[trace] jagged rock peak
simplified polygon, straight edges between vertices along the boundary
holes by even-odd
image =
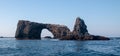
[[[74,27],[73,33],[74,32],[79,35],[85,35],[83,34],[88,33],[87,27],[84,21],[84,20],[79,17],[77,17],[76,20]]]

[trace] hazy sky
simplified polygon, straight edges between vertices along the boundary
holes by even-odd
[[[0,36],[14,36],[15,34],[16,29],[18,20],[27,20],[42,23],[49,23],[60,24],[68,26],[71,30],[72,32],[75,19],[76,17],[80,17],[80,18],[84,19],[85,22],[88,28],[89,33],[97,35],[110,36],[120,36],[120,0],[0,0]]]

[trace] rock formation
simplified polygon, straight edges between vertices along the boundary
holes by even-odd
[[[74,27],[73,34],[76,35],[77,35],[81,38],[79,39],[83,39],[83,38],[87,33],[89,36],[88,32],[87,27],[84,22],[83,20],[78,17],[76,20]]]
[[[18,22],[17,28],[15,36],[16,39],[22,39],[20,40],[25,39],[41,39],[41,32],[43,29],[47,29],[53,34],[55,39],[66,40],[109,40],[109,38],[101,36],[97,36],[91,35],[88,33],[87,26],[85,24],[84,20],[83,20],[78,17],[76,20],[74,27],[74,30],[71,32],[67,26],[54,24],[46,24],[33,22],[21,20]]]
[[[41,33],[42,29],[48,29],[54,36],[54,38],[60,38],[67,35],[68,31],[69,33],[70,31],[67,27],[67,26],[62,25],[48,24],[37,23],[28,21],[21,20],[18,22],[17,29],[15,37],[17,39],[41,39],[40,35],[41,37]]]

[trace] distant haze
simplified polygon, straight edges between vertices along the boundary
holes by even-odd
[[[27,20],[35,22],[44,23],[58,24],[65,25],[69,27],[72,32],[74,25],[76,17],[78,17],[82,18],[85,22],[88,28],[89,33],[96,35],[111,36],[120,36],[120,0],[0,0],[0,36],[13,37],[14,37],[18,21],[19,20]],[[51,33],[47,33],[46,31],[43,31],[43,36],[51,35]]]

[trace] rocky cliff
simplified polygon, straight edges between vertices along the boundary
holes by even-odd
[[[79,16],[76,20],[74,27],[74,30],[71,32],[68,27],[64,25],[52,24],[46,24],[33,22],[21,20],[18,22],[17,28],[15,36],[16,39],[41,39],[41,31],[44,29],[48,29],[54,36],[54,38],[62,40],[109,40],[109,38],[101,36],[90,35],[88,32],[87,27],[83,19],[80,19]]]

